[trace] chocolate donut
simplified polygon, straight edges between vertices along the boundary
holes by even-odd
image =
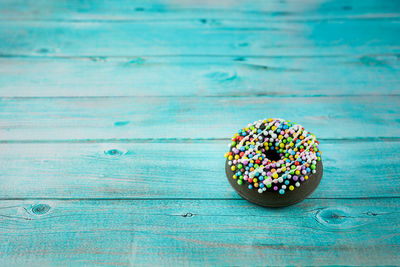
[[[271,119],[257,121],[238,131],[234,136],[229,146],[229,151],[224,155],[227,159],[225,167],[228,181],[238,194],[249,201],[262,206],[273,207],[280,207],[292,205],[303,200],[315,190],[321,181],[323,170],[321,152],[318,147],[319,143],[314,135],[304,129],[301,125],[280,119]]]

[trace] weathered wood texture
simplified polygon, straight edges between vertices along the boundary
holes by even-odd
[[[230,265],[241,266],[260,265],[396,265],[399,261],[399,234],[393,230],[400,226],[399,214],[400,210],[398,198],[369,200],[349,199],[320,200],[308,199],[298,205],[282,209],[270,209],[257,207],[244,200],[196,200],[76,201],[2,201],[0,208],[0,239],[13,241],[8,243],[0,242],[0,265],[27,265],[72,265],[81,266],[120,265],[124,266],[135,265],[167,265],[171,266]]]
[[[227,198],[240,198],[226,181],[224,170],[226,146],[227,141],[223,141],[190,143],[161,143],[157,141],[148,143],[75,143],[0,144],[0,162],[7,162],[7,166],[0,175],[1,179],[7,179],[8,183],[0,183],[1,198],[167,198],[204,198],[208,199]],[[337,198],[400,197],[400,166],[398,160],[399,142],[335,142],[322,142],[321,148],[323,152],[324,176],[320,186],[313,194],[312,198]]]
[[[368,53],[381,54],[396,53],[400,52],[397,34],[400,29],[398,18],[389,20],[348,20],[345,24],[341,21],[311,21],[307,23],[297,22],[270,22],[266,21],[254,22],[250,21],[222,20],[215,24],[205,24],[198,20],[192,21],[142,21],[113,23],[103,22],[72,22],[10,21],[1,21],[0,26],[0,54],[7,56],[34,56],[38,55],[65,56],[138,56],[207,55],[230,56],[277,56],[360,55]],[[77,40],[84,39],[84,45]]]
[[[244,1],[240,0],[218,1],[208,1],[186,0],[175,1],[161,0],[148,1],[144,0],[136,1],[123,0],[115,1],[110,0],[92,1],[58,1],[36,0],[3,0],[0,4],[0,18],[4,20],[45,20],[76,21],[105,20],[111,22],[115,22],[127,20],[186,20],[201,19],[205,24],[208,19],[263,20],[283,20],[287,21],[294,20],[301,21],[320,20],[355,19],[386,19],[399,17],[399,1],[364,0],[332,1],[310,0],[297,1],[263,0]]]
[[[400,50],[400,1],[364,0],[245,1],[235,0],[213,1],[182,0],[94,1],[2,0],[0,7],[0,266],[9,266],[204,265],[220,266],[231,265],[395,265],[399,264],[400,134],[399,56]],[[248,123],[265,117],[280,117],[301,123],[321,140],[324,168],[323,182],[308,200],[286,209],[268,209],[255,206],[239,198],[225,180],[223,155],[228,139],[234,132]]]
[[[272,117],[290,118],[293,122],[298,122],[322,139],[332,139],[394,137],[400,137],[399,117],[400,105],[400,96],[362,96],[358,97],[284,97],[280,98],[270,97],[215,97],[204,98],[182,97],[148,97],[54,98],[31,98],[1,99],[0,104],[0,132],[2,141],[14,140],[51,140],[122,139],[146,139],[169,138],[204,139],[229,138],[240,128],[255,120]]]
[[[0,97],[89,96],[249,96],[313,96],[382,94],[391,95],[400,93],[400,77],[398,73],[400,66],[400,61],[397,55],[363,55],[365,56],[335,57],[274,57],[270,58],[250,57],[126,57],[119,58],[111,57],[80,57],[54,58],[50,57],[20,58],[0,58]]]

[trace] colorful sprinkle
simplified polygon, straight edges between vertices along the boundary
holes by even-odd
[[[229,165],[234,174],[234,177],[239,185],[245,184],[251,190],[256,190],[260,193],[267,191],[276,191],[280,194],[284,195],[286,190],[293,191],[309,178],[311,174],[316,172],[316,165],[321,159],[321,152],[318,147],[319,143],[314,135],[304,129],[301,125],[280,119],[271,119],[257,121],[238,131],[233,137],[229,146],[230,150],[225,155]]]

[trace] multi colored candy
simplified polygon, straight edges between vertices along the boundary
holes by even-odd
[[[253,123],[235,133],[229,146],[230,150],[224,155],[228,159],[228,163],[233,173],[233,179],[236,179],[239,185],[247,186],[249,189],[256,190],[260,193],[267,191],[275,191],[280,194],[285,194],[286,191],[293,191],[296,187],[300,187],[302,182],[308,180],[311,175],[316,172],[316,163],[321,160],[321,152],[318,147],[319,143],[314,135],[304,129],[301,125],[280,119],[271,119],[260,120]]]

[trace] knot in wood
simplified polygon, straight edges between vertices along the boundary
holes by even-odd
[[[32,207],[32,212],[37,215],[43,215],[47,213],[50,209],[51,207],[49,205],[45,204],[37,204]]]
[[[213,71],[215,72],[208,73],[206,76],[211,79],[217,81],[221,82],[228,81],[232,81],[236,79],[237,78],[237,74],[235,71],[233,72],[217,71]]]
[[[350,214],[346,211],[342,209],[334,208],[322,208],[317,211],[315,215],[316,216],[316,220],[321,224],[330,228],[341,229],[345,229],[351,227],[354,222],[353,217],[349,215]]]
[[[104,150],[104,154],[108,156],[116,157],[124,155],[127,152],[116,149],[110,149],[105,151]]]

